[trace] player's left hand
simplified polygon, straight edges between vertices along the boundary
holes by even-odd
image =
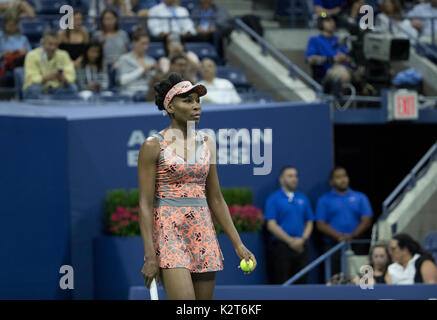
[[[240,259],[245,259],[247,264],[249,264],[249,259],[253,261],[253,268],[249,271],[243,273],[248,274],[252,273],[255,269],[257,265],[257,262],[253,253],[248,250],[244,245],[245,244],[240,244],[239,246],[235,248],[236,252]],[[240,266],[237,267],[240,268]]]

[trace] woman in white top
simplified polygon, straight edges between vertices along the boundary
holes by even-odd
[[[422,249],[419,243],[418,243],[407,234],[397,234],[392,239],[389,246],[391,256],[393,263],[389,265],[385,280],[387,284],[412,284],[416,283],[437,284],[437,268],[431,255]]]
[[[402,12],[402,8],[399,0],[383,0],[381,7],[381,12],[376,16],[375,27],[375,31],[384,32],[390,32],[390,18],[392,21],[392,27],[391,31],[395,36],[399,37],[408,38],[408,36],[418,37],[418,31],[412,25],[410,19],[401,19]]]

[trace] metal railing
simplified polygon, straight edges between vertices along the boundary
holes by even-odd
[[[297,273],[288,280],[281,285],[283,286],[287,286],[292,284],[300,278],[311,271],[323,262],[325,266],[324,275],[325,279],[325,283],[329,282],[331,278],[331,258],[333,254],[340,250],[341,252],[341,271],[346,278],[348,274],[347,267],[346,255],[346,251],[351,250],[351,244],[366,244],[371,242],[367,239],[355,239],[350,241],[343,241],[339,243],[320,256]]]
[[[433,145],[414,167],[410,172],[393,191],[384,201],[382,205],[382,214],[378,220],[383,220],[387,218],[388,214],[397,206],[405,193],[408,189],[414,187],[420,175],[418,174],[423,175],[429,167],[430,163],[437,160],[437,140]]]
[[[312,262],[288,280],[281,285],[283,286],[287,286],[293,283],[306,274],[323,262],[325,263],[325,284],[329,281],[331,277],[331,256],[341,249],[341,270],[343,274],[347,275],[346,266],[346,257],[345,253],[346,247],[346,242],[342,241]]]
[[[267,55],[267,50],[271,55],[275,57],[287,66],[291,78],[295,79],[297,74],[316,91],[317,95],[321,94],[323,90],[322,86],[296,65],[293,63],[275,47],[269,43],[251,28],[244,23],[241,19],[236,19],[235,22],[237,26],[247,33],[256,40],[261,47],[263,55]]]

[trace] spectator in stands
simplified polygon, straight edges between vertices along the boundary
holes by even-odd
[[[73,29],[59,30],[58,34],[59,48],[64,50],[68,52],[71,58],[74,62],[75,66],[79,66],[85,52],[85,48],[89,41],[89,33],[87,29],[83,26],[83,13],[78,9],[74,9],[74,25]]]
[[[148,35],[141,27],[132,34],[133,45],[133,49],[132,51],[121,56],[119,60],[118,73],[119,82],[121,87],[120,90],[122,94],[133,96],[138,91],[145,91],[148,89],[148,85],[157,67],[157,63],[155,59],[146,55],[150,40]]]
[[[432,17],[436,18],[437,16],[437,0],[428,0],[430,1],[418,4],[410,11],[408,12],[407,17],[411,17],[411,23],[413,27],[417,29],[421,37],[427,38],[432,36],[432,23],[431,19],[416,19],[416,17],[428,17],[428,18]],[[437,35],[437,19],[434,19],[434,34]]]
[[[322,13],[318,18],[318,26],[320,30],[320,34],[316,36],[312,36],[309,40],[306,50],[305,59],[311,66],[313,70],[313,77],[316,81],[321,82],[327,73],[328,70],[335,67],[331,72],[333,73],[332,77],[339,77],[344,84],[351,80],[351,74],[349,68],[350,57],[346,46],[339,43],[339,39],[335,35],[336,27],[334,19],[328,15]]]
[[[107,89],[109,82],[108,75],[106,67],[103,63],[103,48],[99,42],[91,42],[86,45],[85,52],[83,59],[81,59],[79,67],[76,68],[76,73],[77,83],[79,90],[84,91],[90,91],[96,93]]]
[[[391,263],[391,259],[388,248],[387,244],[383,242],[380,242],[371,247],[369,254],[369,265],[372,269],[373,277],[368,284],[374,284],[376,283],[381,284],[385,284],[386,275],[388,267]],[[358,285],[360,284],[360,279],[366,276],[366,271],[356,276],[353,280],[354,283]]]
[[[3,29],[0,33],[0,55],[1,59],[0,76],[0,87],[13,87],[14,83],[13,70],[17,67],[23,66],[25,54],[31,50],[31,46],[26,36],[20,33],[19,26],[19,18],[16,14],[8,13],[4,18],[3,25]]]
[[[402,13],[402,8],[399,0],[383,0],[381,7],[381,12],[376,16],[375,25],[375,31],[382,32],[390,32],[390,20],[392,20],[392,33],[398,37],[407,37],[410,35],[416,37],[418,36],[418,32],[412,25],[410,19],[401,19]]]
[[[232,104],[236,104],[241,103],[241,99],[236,90],[234,86],[229,80],[216,77],[216,65],[214,61],[210,59],[206,58],[202,60],[200,72],[203,80],[198,82],[206,87],[208,91],[208,95],[202,98],[201,102],[204,103]]]
[[[101,29],[97,31],[93,37],[93,40],[101,42],[103,46],[104,57],[104,61],[105,65],[110,65],[116,68],[116,62],[122,54],[126,53],[128,50],[130,42],[128,34],[123,30],[119,29],[119,19],[117,14],[114,10],[110,9],[106,9],[101,13],[100,25]]]
[[[163,0],[161,3],[151,8],[149,12],[148,26],[150,34],[154,37],[162,39],[169,34],[176,33],[186,40],[197,34],[193,22],[190,18],[189,13],[187,9],[178,5],[176,0]]]
[[[197,74],[200,69],[200,61],[197,55],[192,51],[186,51],[183,43],[183,39],[177,34],[173,33],[174,34],[167,35],[164,39],[164,49],[167,56],[159,58],[159,67],[161,72],[165,74],[169,71],[171,58],[177,56],[181,55],[185,57],[188,63],[187,70],[184,75],[193,81],[197,83]]]
[[[12,14],[14,14],[22,17],[27,16],[35,16],[35,11],[34,9],[27,1],[23,0],[4,0],[0,1],[0,15],[6,14],[10,12]]]
[[[390,284],[412,284],[416,283],[435,284],[437,283],[437,268],[434,262],[432,255],[425,251],[412,237],[407,234],[402,233],[394,236],[391,241],[389,247],[393,263],[389,265],[387,274],[386,275],[386,282]]]
[[[146,101],[154,101],[155,98],[154,93],[154,85],[158,82],[162,81],[162,80],[167,78],[173,72],[177,73],[180,75],[184,75],[183,77],[186,80],[195,83],[192,79],[187,76],[188,64],[187,58],[183,55],[179,55],[174,57],[170,61],[170,70],[166,73],[162,73],[159,69],[151,79],[149,83],[149,87],[147,92]]]
[[[42,40],[42,46],[31,51],[26,55],[24,65],[24,72],[23,99],[36,99],[42,94],[59,94],[57,93],[73,94],[77,93],[77,87],[75,84],[76,75],[74,65],[67,52],[58,48],[57,32],[53,30],[46,30],[43,35]]]
[[[303,193],[296,191],[298,183],[298,174],[297,169],[291,166],[282,167],[279,178],[280,189],[269,196],[266,201],[265,210],[265,218],[267,225],[267,229],[271,234],[271,238],[267,246],[267,261],[270,269],[268,273],[272,284],[282,284],[303,268],[308,264],[308,246],[307,242],[311,235],[313,228],[314,215],[309,200]],[[306,275],[297,280],[296,283],[306,283]]]
[[[371,227],[372,219],[372,209],[367,196],[363,193],[353,190],[349,188],[349,178],[346,171],[343,167],[337,166],[330,172],[330,183],[332,190],[319,198],[317,203],[316,214],[316,225],[318,229],[323,235],[323,251],[326,252],[338,243],[344,241],[349,241],[361,235]],[[340,251],[332,256],[332,273],[335,274],[340,272]]]
[[[195,24],[197,36],[195,37],[196,41],[206,41],[214,44],[214,33],[216,33],[218,40],[218,46],[217,51],[220,56],[224,56],[223,47],[223,42],[225,38],[229,36],[232,30],[232,24],[228,13],[225,9],[216,6],[213,0],[198,0],[199,6],[193,9],[192,14]]]

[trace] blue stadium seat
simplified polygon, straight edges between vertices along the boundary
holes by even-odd
[[[132,102],[132,98],[129,96],[115,93],[112,95],[108,96],[104,95],[100,95],[98,99],[99,101],[104,102],[120,102],[118,103],[125,102]]]
[[[222,78],[228,79],[230,81],[237,87],[247,87],[248,83],[246,76],[243,70],[237,67],[233,66],[217,66],[217,77]]]
[[[137,27],[138,23],[138,20],[126,19],[121,19],[120,22],[120,29],[121,29],[128,33],[129,37],[130,37]]]
[[[424,249],[428,251],[433,254],[434,259],[437,265],[437,231],[435,231],[430,233],[425,237],[425,239],[423,245]]]
[[[220,60],[215,47],[210,43],[206,42],[187,42],[186,41],[185,46],[186,51],[192,51],[198,56],[200,60],[204,58],[209,58],[217,62],[219,60]]]
[[[70,1],[62,0],[33,0],[34,4],[34,7],[37,14],[59,14],[59,10],[61,6],[66,5],[71,5]]]
[[[151,42],[147,51],[147,55],[148,55],[156,59],[158,59],[164,56],[165,56],[165,51],[162,42]]]
[[[108,77],[109,81],[108,88],[109,90],[113,90],[116,89],[117,83],[117,70],[114,68],[113,68],[111,64],[108,64],[107,67]]]
[[[47,21],[42,19],[37,18],[32,20],[28,19],[27,19],[20,21],[20,29],[23,34],[27,36],[28,40],[32,43],[40,42],[39,41],[45,29],[50,27],[50,25]]]
[[[260,103],[265,103],[274,102],[273,98],[270,94],[262,92],[248,92],[244,93],[239,93],[241,100],[246,103],[251,103],[255,102]]]

